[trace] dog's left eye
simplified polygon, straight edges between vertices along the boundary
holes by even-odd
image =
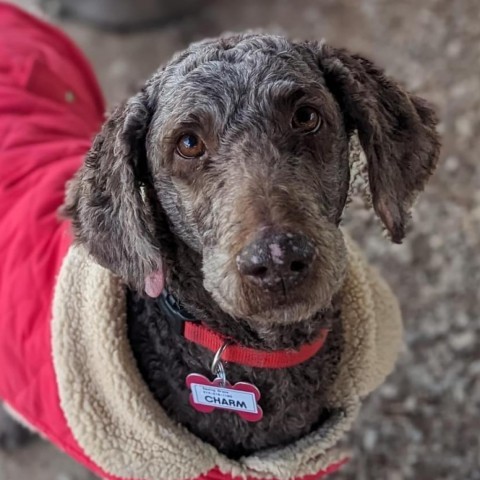
[[[294,129],[301,130],[306,133],[312,133],[318,130],[320,126],[321,122],[320,115],[318,111],[312,107],[308,106],[302,106],[296,110],[293,116],[292,121],[292,126]]]
[[[177,142],[177,153],[184,158],[197,158],[202,156],[206,152],[206,147],[203,141],[199,137],[194,134],[189,133],[181,136]]]

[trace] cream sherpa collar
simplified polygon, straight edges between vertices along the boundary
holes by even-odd
[[[392,369],[401,341],[401,321],[397,303],[390,290],[376,272],[367,266],[356,247],[347,239],[349,255],[348,271],[342,294],[342,317],[345,345],[337,379],[328,397],[332,410],[337,412],[318,430],[286,447],[265,450],[237,461],[229,459],[170,419],[155,400],[138,372],[127,338],[125,289],[120,280],[107,270],[99,266],[79,247],[71,247],[61,269],[55,294],[52,333],[53,351],[62,408],[74,436],[87,455],[106,472],[119,477],[147,480],[181,480],[195,478],[217,466],[222,472],[243,477],[286,480],[316,473],[345,456],[336,445],[356,417],[361,398],[378,386]]]

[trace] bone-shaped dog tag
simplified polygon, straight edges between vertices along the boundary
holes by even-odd
[[[250,422],[256,422],[262,419],[264,413],[258,403],[261,395],[257,387],[252,384],[245,382],[239,382],[233,385],[221,378],[217,378],[212,381],[200,374],[193,373],[189,375],[186,380],[186,385],[191,390],[190,399],[190,404],[198,411],[204,413],[210,413],[215,409],[221,409],[237,413],[243,419]]]

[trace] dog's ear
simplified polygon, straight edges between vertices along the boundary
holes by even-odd
[[[127,283],[140,290],[145,289],[150,296],[157,296],[163,287],[162,262],[157,232],[158,224],[149,193],[151,188],[148,176],[145,141],[151,117],[147,104],[146,94],[143,91],[115,109],[96,137],[83,165],[69,185],[62,213],[71,218],[76,242],[83,244],[98,263],[122,277]]]
[[[399,244],[404,236],[410,210],[417,193],[423,190],[425,184],[437,165],[440,148],[439,138],[435,129],[437,121],[434,112],[426,101],[409,93],[368,60],[358,55],[351,55],[347,51],[333,48],[323,44],[316,44],[313,48],[318,66],[323,73],[326,84],[340,105],[349,134],[356,129],[368,163],[368,176],[374,210],[380,218],[390,234],[391,240]]]

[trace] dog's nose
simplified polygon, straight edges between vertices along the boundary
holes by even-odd
[[[305,278],[312,264],[315,250],[312,242],[304,235],[288,232],[270,232],[265,233],[244,248],[237,257],[237,266],[240,273],[246,280],[264,289],[273,291],[291,288],[301,283]]]

